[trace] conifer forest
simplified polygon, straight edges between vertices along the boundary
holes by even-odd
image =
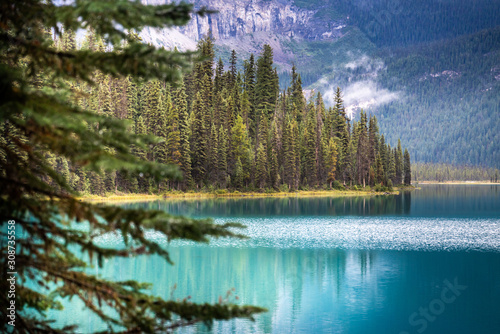
[[[164,333],[340,333],[344,334],[387,333],[500,333],[498,312],[500,265],[500,129],[500,0],[453,0],[431,1],[393,0],[195,0],[0,0],[0,333],[22,334],[113,333],[117,334]]]
[[[129,120],[130,131],[138,135],[153,135],[161,139],[147,149],[131,148],[135,155],[142,159],[159,163],[177,165],[183,176],[181,181],[166,180],[155,181],[142,173],[125,175],[118,172],[98,173],[71,166],[63,157],[48,156],[51,165],[63,175],[74,189],[81,193],[103,195],[109,192],[136,193],[160,193],[169,190],[209,190],[227,189],[251,191],[286,191],[316,189],[338,189],[377,186],[379,190],[391,189],[393,185],[411,184],[410,153],[398,142],[397,147],[391,147],[379,132],[377,118],[361,112],[359,121],[351,121],[344,108],[341,88],[337,88],[332,107],[326,108],[322,95],[314,92],[307,99],[304,95],[299,69],[293,68],[289,88],[280,91],[278,74],[273,64],[273,50],[266,44],[260,53],[244,60],[242,69],[237,67],[237,54],[233,51],[229,60],[215,59],[214,42],[210,36],[197,43],[203,61],[195,64],[176,87],[157,80],[145,81],[138,77],[113,78],[98,72],[94,73],[96,86],[82,84],[72,87],[78,97],[75,102],[80,107],[102,115]],[[81,47],[95,51],[104,50],[105,46],[99,37],[89,31]],[[70,31],[54,42],[62,50],[76,48],[76,35]],[[87,124],[98,131],[98,124]]]

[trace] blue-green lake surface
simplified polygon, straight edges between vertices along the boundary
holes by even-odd
[[[248,226],[244,233],[250,236],[250,240],[218,239],[206,245],[189,242],[175,242],[168,245],[175,266],[156,256],[108,260],[103,267],[94,269],[100,276],[117,280],[133,279],[154,283],[152,293],[170,299],[174,285],[173,297],[182,299],[188,296],[195,302],[215,302],[233,287],[239,304],[253,304],[268,308],[268,312],[256,317],[256,321],[238,320],[214,323],[212,333],[440,333],[500,333],[500,186],[484,185],[424,185],[421,189],[395,196],[287,198],[176,200],[129,204],[128,206],[159,209],[193,217],[213,217],[217,222],[238,221]],[[49,313],[60,325],[78,323],[83,333],[105,329],[102,323],[75,300],[65,304],[65,311]],[[108,234],[100,241],[111,247],[121,245],[121,236]],[[203,326],[180,330],[184,333],[208,332]],[[159,236],[152,233],[149,237],[164,242]]]

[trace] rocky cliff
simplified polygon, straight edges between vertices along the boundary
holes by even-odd
[[[296,7],[291,1],[283,0],[260,1],[256,0],[202,0],[193,2],[196,10],[204,6],[219,12],[204,17],[194,16],[186,26],[176,29],[158,31],[151,29],[143,31],[142,36],[148,42],[169,47],[175,46],[182,50],[193,49],[197,41],[211,32],[218,45],[227,46],[240,52],[252,52],[259,51],[264,43],[270,44],[275,51],[275,57],[277,62],[286,62],[292,56],[292,52],[285,47],[286,42],[292,40],[322,41],[335,40],[342,36],[342,28],[346,25],[341,21],[326,21],[317,17],[318,10],[307,10]],[[142,2],[148,4],[157,4],[169,2],[164,0],[143,0]]]

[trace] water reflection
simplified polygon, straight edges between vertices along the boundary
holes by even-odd
[[[407,192],[398,196],[383,195],[364,197],[317,197],[303,198],[297,197],[275,198],[219,198],[207,200],[192,199],[188,200],[172,200],[142,203],[143,208],[163,210],[176,215],[186,215],[194,217],[252,217],[275,216],[349,216],[405,215],[410,214],[411,206],[411,192]],[[128,205],[136,207],[137,203]]]
[[[489,217],[496,218],[500,217],[500,185],[420,185],[421,189],[402,192],[398,195],[384,195],[349,197],[297,197],[275,198],[218,198],[206,200],[200,199],[173,199],[142,203],[127,204],[127,206],[163,210],[176,215],[186,215],[194,217],[239,217],[243,218],[277,216],[299,217],[308,216],[383,216],[450,217]]]
[[[444,280],[458,279],[459,283],[468,286],[467,290],[441,315],[439,320],[429,326],[428,333],[468,333],[493,332],[500,327],[500,319],[495,316],[496,304],[500,294],[500,285],[492,277],[500,276],[500,255],[483,253],[449,253],[401,252],[361,250],[315,249],[235,248],[188,247],[170,247],[170,252],[177,265],[171,266],[157,256],[109,260],[99,274],[105,277],[119,280],[134,279],[154,283],[152,293],[167,299],[171,298],[172,285],[177,284],[173,297],[182,299],[189,295],[197,302],[215,302],[229,290],[234,287],[239,304],[254,304],[267,307],[270,311],[259,316],[255,323],[243,320],[216,323],[212,329],[214,333],[397,333],[401,331],[417,332],[408,321],[408,316],[441,295]],[[58,312],[52,312],[50,316],[55,317],[60,325],[76,322],[82,325],[82,333],[105,329],[98,319],[87,312],[82,312],[82,305],[74,302],[65,306],[67,314],[71,314],[71,318],[57,319]],[[179,332],[207,332],[206,328],[200,326],[196,329],[186,329]]]
[[[237,220],[248,226],[246,233],[252,238],[247,241],[227,241],[220,239],[207,245],[176,243],[167,246],[176,265],[171,266],[157,256],[109,259],[103,269],[94,269],[96,274],[119,281],[131,279],[153,283],[153,294],[170,299],[172,285],[178,284],[173,298],[183,298],[189,295],[197,302],[215,302],[230,289],[234,287],[239,298],[238,303],[260,305],[268,308],[269,312],[259,316],[255,323],[243,320],[215,323],[214,333],[419,333],[409,321],[409,316],[439,297],[446,280],[457,280],[468,289],[434,321],[429,323],[425,333],[500,333],[498,302],[500,295],[500,231],[500,186],[422,186],[421,190],[394,196],[335,198],[279,198],[158,201],[132,205],[164,210],[176,214],[214,218],[218,221]],[[48,312],[61,325],[79,323],[82,333],[106,329],[98,319],[85,311],[77,300],[65,301],[65,312]],[[110,247],[121,244],[120,238],[112,235],[101,241]],[[206,328],[199,327],[181,330],[186,333],[207,332]]]

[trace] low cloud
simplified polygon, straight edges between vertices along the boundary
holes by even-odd
[[[382,60],[372,58],[364,54],[356,56],[351,51],[348,55],[352,60],[342,66],[349,75],[349,83],[342,88],[344,104],[348,115],[352,118],[359,109],[366,109],[375,107],[392,102],[401,98],[402,93],[398,91],[393,92],[383,87],[375,81],[379,72],[385,69],[385,65]],[[324,77],[318,81],[319,86],[323,87],[325,101],[329,101],[333,102],[337,86]],[[357,70],[356,74],[351,72]]]
[[[372,81],[360,81],[352,84],[347,87],[344,91],[344,100],[347,105],[359,104],[365,101],[375,101],[375,104],[378,105],[388,103],[399,98],[399,92],[392,92],[385,88],[378,87],[376,83]]]
[[[345,68],[351,70],[355,70],[359,68],[361,68],[365,70],[365,72],[370,72],[376,75],[376,73],[377,73],[384,68],[384,64],[381,60],[377,59],[373,59],[367,56],[367,55],[363,55],[351,61],[344,65]],[[350,54],[352,58],[353,57],[351,52]]]
[[[373,80],[365,80],[352,83],[343,90],[343,97],[348,115],[352,118],[357,110],[362,108],[365,109],[371,107],[376,107],[391,102],[400,98],[401,92],[392,92],[385,88],[378,86]],[[332,85],[325,92],[324,96],[325,100],[333,101],[335,94],[336,87]]]

